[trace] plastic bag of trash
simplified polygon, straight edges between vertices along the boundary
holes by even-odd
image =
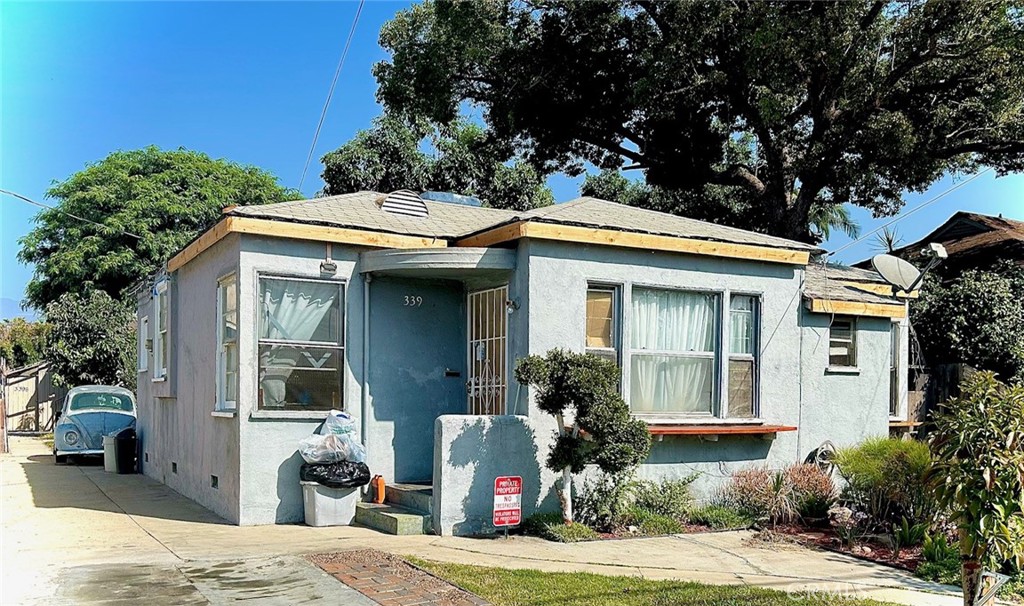
[[[361,444],[351,436],[331,434],[327,435],[313,434],[299,441],[299,452],[306,463],[328,464],[342,461],[365,462],[365,450]]]
[[[335,463],[326,464],[304,463],[300,469],[300,480],[305,481],[314,481],[322,485],[333,488],[348,488],[364,486],[370,482],[370,472],[366,464],[361,462],[342,461]]]
[[[355,420],[347,413],[337,410],[331,410],[320,428],[319,433],[323,435],[327,435],[331,434],[356,436],[358,431]]]

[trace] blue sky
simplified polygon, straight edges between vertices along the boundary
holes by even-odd
[[[268,169],[287,186],[297,186],[324,98],[358,4],[354,2],[290,3],[187,3],[115,2],[105,3],[19,3],[0,1],[0,186],[41,201],[49,185],[118,149],[131,149],[153,144],[167,148],[185,147]],[[376,43],[380,26],[408,3],[371,1],[366,4],[314,158],[342,144],[379,114],[370,67],[386,56]],[[909,241],[923,235],[959,208],[1024,219],[1024,175],[996,179],[987,174],[899,224],[899,233]],[[27,232],[38,209],[4,195],[0,200],[0,316],[12,315],[11,302],[20,300],[32,269],[16,262],[17,240]],[[580,179],[553,177],[551,183],[559,202],[576,196]],[[850,263],[873,254],[871,241],[844,250],[836,258]],[[910,207],[947,189],[954,181],[946,178],[925,194],[907,196]],[[310,196],[320,188],[319,166],[314,160],[302,190]],[[865,232],[883,222],[855,208]],[[843,246],[849,239],[840,236],[825,244],[828,249]]]

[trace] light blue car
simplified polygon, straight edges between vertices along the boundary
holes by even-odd
[[[121,387],[89,385],[76,387],[69,391],[64,401],[54,432],[54,441],[53,452],[56,464],[64,464],[71,455],[103,455],[103,437],[129,427],[135,427],[137,412],[133,392]]]

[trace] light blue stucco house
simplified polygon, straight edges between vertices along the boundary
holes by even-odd
[[[443,534],[473,534],[490,530],[494,477],[519,474],[524,480],[524,514],[557,507],[555,476],[542,465],[556,426],[511,378],[515,359],[558,347],[593,352],[620,365],[623,397],[654,434],[653,452],[638,473],[653,479],[702,473],[694,489],[708,495],[732,471],[755,465],[781,466],[801,460],[827,440],[839,446],[887,433],[889,421],[905,408],[906,308],[874,272],[826,265],[813,259],[820,251],[807,244],[587,198],[524,213],[421,200],[414,195],[392,205],[382,193],[362,193],[226,210],[219,222],[169,261],[163,273],[139,295],[139,425],[143,472],[237,524],[297,523],[303,519],[297,446],[336,407],[358,418],[370,469],[390,483],[387,505],[360,504],[358,520],[396,532],[431,531]]]

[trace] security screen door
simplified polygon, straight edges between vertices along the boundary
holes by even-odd
[[[484,415],[505,414],[507,383],[507,337],[508,315],[506,305],[509,290],[506,286],[469,293],[468,298],[467,330],[468,342],[468,367],[467,396],[469,414]]]

